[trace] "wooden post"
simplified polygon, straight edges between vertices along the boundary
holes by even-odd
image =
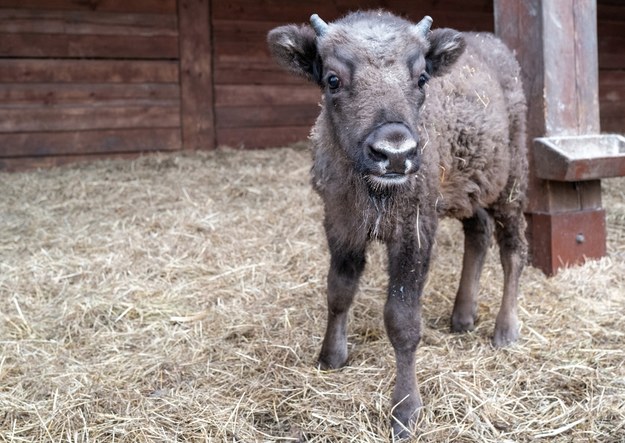
[[[528,234],[533,265],[550,275],[554,274],[559,268],[580,263],[586,259],[603,257],[606,252],[605,212],[601,207],[601,189],[599,180],[580,182],[562,182],[539,179],[534,172],[533,140],[537,137],[548,136],[599,134],[598,68],[596,14],[596,0],[553,1],[549,0],[494,0],[495,32],[514,50],[522,68],[525,92],[528,100],[528,134],[530,173],[529,181]]]
[[[184,149],[211,149],[215,147],[215,136],[211,39],[211,27],[210,0],[178,0],[178,18],[180,61],[181,119],[181,126],[183,145]]]

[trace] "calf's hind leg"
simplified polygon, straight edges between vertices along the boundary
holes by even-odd
[[[451,318],[451,332],[464,332],[473,330],[477,315],[477,298],[479,290],[479,281],[492,236],[493,229],[490,215],[480,207],[472,217],[462,220],[464,233],[464,253],[461,277]]]
[[[329,240],[331,256],[331,262],[327,282],[327,294],[328,314],[327,325],[321,351],[318,360],[319,367],[323,369],[335,369],[343,366],[346,362],[348,357],[347,342],[347,322],[348,312],[358,288],[358,283],[365,266],[365,246],[354,250],[345,250],[337,243]]]
[[[496,319],[493,341],[493,345],[497,347],[504,347],[517,341],[519,336],[519,327],[518,323],[517,304],[520,277],[525,264],[527,252],[527,244],[525,236],[526,221],[520,209],[518,213],[507,216],[495,216],[497,240],[500,248],[500,256],[504,274],[504,282],[503,295],[500,309]]]

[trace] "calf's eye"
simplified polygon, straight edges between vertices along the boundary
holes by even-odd
[[[429,79],[429,77],[427,74],[423,73],[419,76],[418,83],[418,87],[422,89]]]
[[[330,90],[335,91],[340,87],[341,83],[340,79],[335,75],[330,75],[327,80],[327,84]]]

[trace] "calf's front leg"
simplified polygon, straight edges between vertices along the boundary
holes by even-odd
[[[331,255],[331,261],[327,281],[327,295],[328,315],[326,331],[318,361],[319,367],[323,369],[335,369],[343,366],[346,362],[348,357],[347,342],[347,321],[348,313],[358,287],[358,283],[365,266],[365,245],[358,247],[346,247],[329,237],[328,241]]]
[[[384,320],[389,339],[394,349],[396,362],[396,381],[392,399],[392,424],[393,435],[398,438],[405,438],[410,436],[422,404],[417,385],[415,361],[417,348],[421,338],[421,296],[429,266],[433,233],[433,228],[431,233],[421,232],[420,237],[409,235],[402,237],[399,243],[389,244],[389,283],[388,296],[384,310]]]

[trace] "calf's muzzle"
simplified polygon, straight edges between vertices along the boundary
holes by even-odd
[[[408,127],[401,123],[385,123],[374,130],[369,134],[365,140],[364,147],[366,157],[371,166],[370,172],[377,176],[389,178],[408,175],[417,171],[420,165],[418,146],[418,137],[409,130]]]

